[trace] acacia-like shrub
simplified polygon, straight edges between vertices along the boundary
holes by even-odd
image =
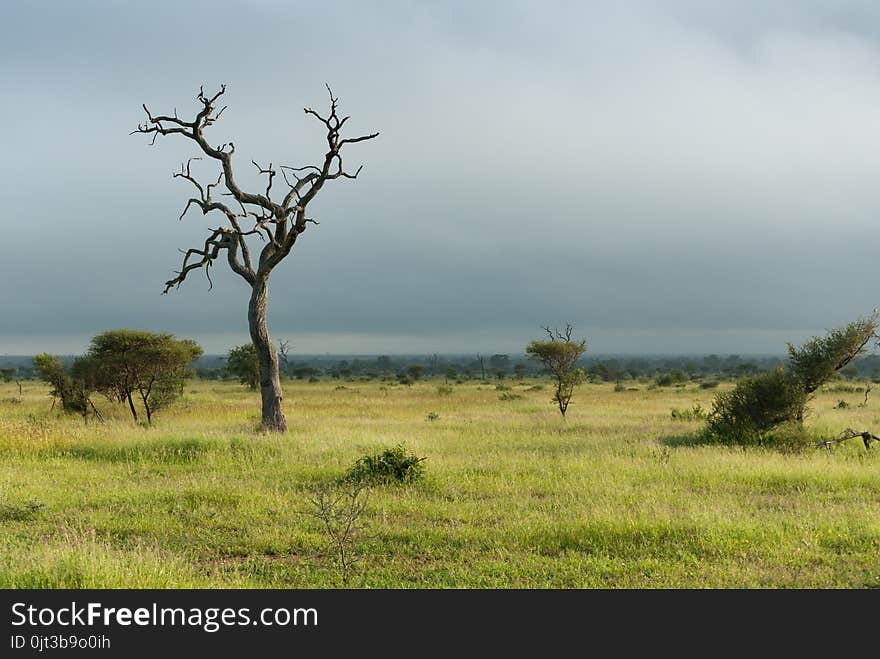
[[[344,476],[343,481],[377,484],[394,483],[408,483],[421,479],[424,474],[424,467],[422,463],[426,458],[420,457],[409,451],[403,443],[374,454],[366,455],[357,460]]]
[[[732,390],[717,394],[707,421],[706,434],[713,442],[745,444],[771,442],[789,446],[807,441],[802,423],[808,410],[807,405],[814,392],[861,353],[870,340],[877,338],[878,316],[876,311],[871,316],[830,331],[823,337],[814,337],[798,348],[789,343],[789,362],[787,368],[781,367],[769,372],[740,380]]]
[[[798,416],[806,404],[806,394],[798,381],[785,369],[780,367],[772,371],[740,380],[734,389],[717,393],[707,420],[707,433],[719,443],[738,443],[743,444],[766,442],[768,432],[777,426]]]

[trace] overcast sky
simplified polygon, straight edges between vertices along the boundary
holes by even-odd
[[[0,65],[2,280],[0,291],[0,353],[81,352],[92,334],[115,326],[167,331],[199,340],[210,353],[246,340],[247,286],[218,262],[212,291],[198,272],[168,296],[159,294],[180,263],[179,249],[197,245],[219,221],[193,213],[176,220],[191,190],[171,176],[195,145],[169,136],[151,148],[143,135],[128,135],[143,117],[141,102],[157,112],[193,113],[198,86],[226,83],[228,110],[208,134],[213,144],[234,140],[239,183],[262,187],[249,160],[297,165],[320,162],[324,145],[320,126],[301,109],[326,107],[325,81],[332,85],[352,133],[381,131],[379,139],[347,147],[347,164],[365,164],[358,181],[331,181],[310,208],[316,220],[271,278],[269,330],[300,353],[519,352],[543,325],[572,323],[592,353],[777,353],[793,342],[869,313],[880,301],[875,284],[880,211],[880,3],[848,1],[476,2],[24,2],[5,0],[0,9]],[[194,172],[208,180],[217,175],[210,163],[199,163]]]

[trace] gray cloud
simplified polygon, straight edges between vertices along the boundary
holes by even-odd
[[[301,108],[324,103],[323,82],[332,82],[355,131],[379,129],[380,140],[352,147],[347,158],[366,165],[360,180],[327,187],[312,208],[319,221],[273,275],[270,325],[308,351],[406,351],[517,349],[544,323],[576,323],[596,351],[776,351],[792,340],[867,312],[878,302],[867,283],[878,232],[880,125],[873,119],[880,101],[880,11],[868,2],[683,2],[655,3],[494,4],[334,3],[332,7],[275,2],[166,5],[151,10],[108,3],[10,3],[0,30],[0,116],[6,129],[0,167],[4,188],[5,285],[0,291],[0,352],[18,352],[42,335],[48,347],[73,345],[107,326],[140,326],[197,336],[217,350],[245,332],[245,286],[216,267],[212,293],[198,276],[167,297],[158,293],[179,262],[178,249],[199,243],[208,224],[194,213],[178,224],[176,218],[189,190],[169,175],[193,149],[168,139],[151,148],[129,133],[141,117],[140,104],[189,112],[197,85],[227,82],[229,107],[212,139],[236,141],[241,182],[259,184],[245,165],[252,159],[303,164],[321,157],[321,134]]]

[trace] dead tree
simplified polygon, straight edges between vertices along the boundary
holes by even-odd
[[[233,173],[234,144],[230,142],[215,146],[208,141],[204,132],[218,120],[226,108],[217,106],[226,88],[223,84],[218,92],[208,96],[201,87],[196,98],[202,107],[191,121],[180,118],[175,110],[172,115],[155,115],[144,105],[147,118],[133,133],[152,135],[152,145],[159,136],[179,135],[194,141],[201,154],[189,159],[174,176],[193,184],[198,195],[188,199],[179,220],[195,205],[205,215],[214,213],[224,217],[227,223],[211,229],[203,245],[185,250],[180,271],[165,283],[164,293],[180,286],[191,271],[203,268],[211,287],[210,268],[224,250],[230,268],[251,286],[248,314],[249,332],[258,355],[262,404],[262,425],[266,430],[286,431],[286,422],[282,407],[278,353],[269,335],[267,324],[268,286],[271,272],[291,251],[298,238],[310,224],[319,224],[307,215],[307,207],[328,181],[341,178],[356,179],[362,168],[350,174],[343,167],[342,150],[345,145],[374,139],[378,132],[351,138],[341,138],[340,131],[350,117],[338,115],[338,99],[327,86],[330,97],[329,113],[325,117],[309,107],[303,112],[318,119],[326,129],[327,151],[319,165],[265,167],[251,161],[267,182],[265,190],[254,192],[243,191],[236,182]],[[192,173],[191,162],[205,158],[216,161],[221,171],[215,181],[204,186]],[[254,265],[247,240],[256,235],[264,244]],[[273,185],[279,172],[287,189],[273,198]],[[231,197],[230,204],[220,200],[218,196]],[[217,193],[221,185],[227,191]]]
[[[286,373],[289,366],[289,340],[279,340],[279,345],[278,350],[280,362],[283,366]]]

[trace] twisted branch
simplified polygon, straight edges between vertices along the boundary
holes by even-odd
[[[330,111],[326,118],[310,108],[304,108],[305,114],[317,117],[326,127],[328,149],[321,166],[309,165],[302,167],[280,166],[281,173],[289,189],[281,203],[272,200],[271,195],[274,179],[278,172],[271,162],[266,168],[253,161],[259,173],[267,176],[267,187],[261,194],[243,191],[235,181],[232,164],[236,146],[230,141],[214,148],[206,139],[205,130],[219,120],[227,106],[218,107],[218,100],[225,94],[226,86],[222,84],[218,92],[208,96],[201,86],[196,98],[202,107],[191,121],[181,119],[175,110],[173,115],[154,115],[144,103],[146,120],[131,132],[150,135],[152,145],[159,136],[178,134],[196,142],[202,154],[189,159],[173,177],[189,181],[196,189],[198,195],[188,199],[180,215],[181,221],[193,205],[200,208],[204,216],[213,211],[219,211],[227,217],[231,227],[220,227],[212,231],[201,249],[193,248],[185,252],[182,266],[176,277],[166,282],[164,293],[181,284],[193,269],[204,268],[210,282],[208,271],[222,249],[227,250],[230,267],[252,285],[259,278],[267,277],[272,268],[289,254],[297,238],[309,224],[319,224],[306,216],[306,206],[318,193],[326,181],[341,178],[356,179],[363,166],[352,173],[345,171],[341,153],[342,146],[376,138],[379,132],[352,138],[341,138],[340,131],[349,118],[338,116],[338,100],[327,85],[330,98]],[[203,186],[192,173],[192,161],[202,160],[203,156],[218,162],[221,170],[215,182]],[[245,237],[255,234],[268,240],[260,252],[256,271],[253,266]],[[227,191],[223,195],[233,197],[241,208],[241,212],[235,212],[227,205],[213,198],[212,193],[222,182]],[[244,231],[240,223],[246,220],[254,222],[250,229]],[[192,256],[200,256],[200,260],[189,262]]]

